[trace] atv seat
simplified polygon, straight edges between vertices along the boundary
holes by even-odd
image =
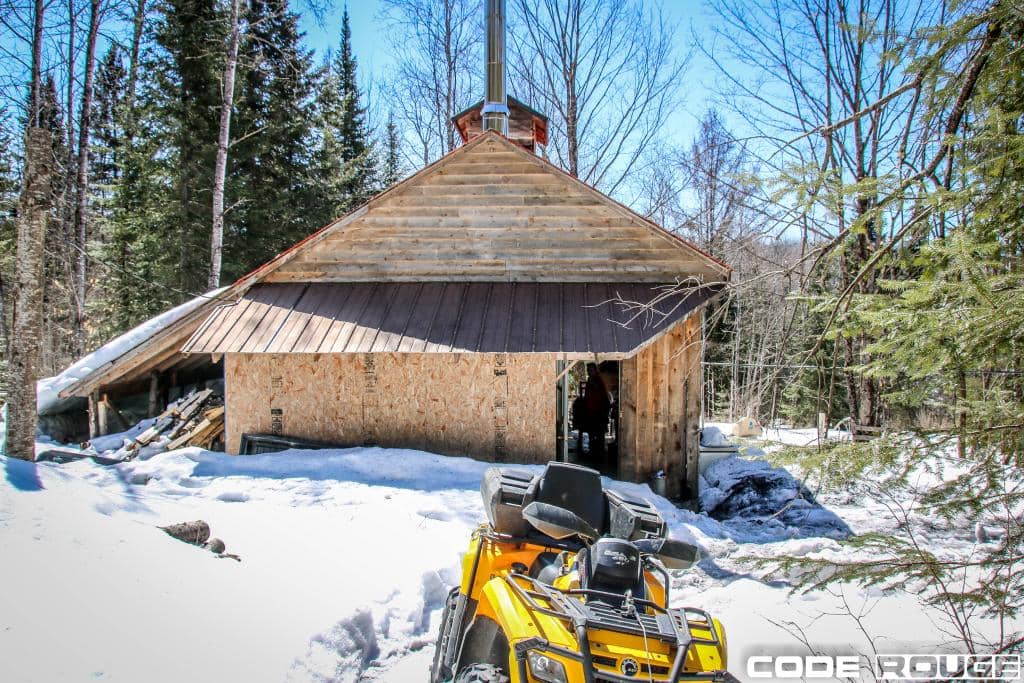
[[[514,537],[527,538],[537,533],[522,515],[522,509],[535,500],[568,509],[583,519],[602,535],[609,535],[623,539],[660,538],[665,536],[666,524],[657,511],[647,500],[612,489],[603,491],[599,472],[582,466],[551,461],[541,474],[505,467],[492,467],[485,472],[481,485],[481,493],[488,520],[495,531]]]
[[[607,504],[599,473],[595,470],[575,464],[556,462],[549,462],[541,476],[533,480],[524,497],[523,507],[534,501],[553,505],[571,511],[586,522],[601,534],[607,533],[606,516]]]

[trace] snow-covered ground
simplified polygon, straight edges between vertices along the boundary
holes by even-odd
[[[0,681],[107,681],[426,681],[443,596],[458,577],[458,562],[472,529],[484,520],[478,485],[488,463],[412,451],[369,448],[236,457],[188,448],[106,468],[86,460],[62,465],[0,460]],[[669,522],[672,536],[701,545],[705,558],[697,568],[673,576],[673,603],[704,607],[722,620],[728,630],[732,671],[744,679],[746,657],[756,654],[806,653],[789,631],[800,630],[822,651],[869,652],[869,643],[847,611],[857,613],[881,650],[928,650],[945,640],[933,615],[923,612],[913,595],[883,596],[847,586],[843,592],[792,595],[788,583],[764,580],[744,557],[839,555],[836,522],[858,533],[882,527],[885,519],[870,501],[825,498],[826,509],[808,507],[800,517],[718,519],[678,509],[642,485],[607,482],[650,498]],[[158,526],[203,518],[241,563],[177,541],[164,534]],[[936,532],[933,543],[955,547],[974,542],[968,535]],[[746,465],[726,460],[719,464],[719,485]]]

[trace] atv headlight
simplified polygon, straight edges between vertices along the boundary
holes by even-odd
[[[566,676],[563,664],[543,653],[534,651],[529,651],[527,656],[530,669],[532,675],[535,679],[549,683],[566,683]]]

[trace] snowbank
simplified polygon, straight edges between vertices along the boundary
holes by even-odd
[[[480,476],[491,463],[406,450],[360,448],[237,457],[187,448],[105,468],[86,460],[62,465],[0,459],[0,653],[2,679],[24,683],[60,681],[174,681],[320,682],[370,680],[422,683],[428,670],[444,597],[459,578],[459,562],[473,529],[485,519],[479,493]],[[871,650],[856,622],[842,616],[845,603],[872,607],[862,621],[867,631],[897,651],[917,651],[947,639],[911,595],[884,597],[849,586],[844,594],[791,595],[788,582],[762,580],[743,557],[840,556],[846,550],[826,536],[793,537],[793,525],[742,517],[722,519],[677,508],[644,485],[605,480],[607,485],[650,499],[668,522],[671,536],[699,545],[705,558],[692,570],[672,573],[672,602],[709,609],[729,629],[730,668],[743,679],[745,658],[751,654],[801,652],[795,640],[774,624],[788,621],[803,627],[812,643],[848,643],[851,651]],[[157,526],[202,518],[243,562],[233,562],[167,537]],[[869,500],[833,506],[857,533],[879,528],[883,508]],[[745,469],[734,463],[715,476],[719,488],[752,472],[771,471],[757,464]],[[971,544],[975,541],[938,529],[928,541],[937,545]]]
[[[112,362],[161,330],[184,317],[223,293],[228,287],[224,287],[204,294],[146,321],[85,356],[56,376],[39,380],[37,384],[37,413],[46,414],[60,404],[60,392],[103,366]]]

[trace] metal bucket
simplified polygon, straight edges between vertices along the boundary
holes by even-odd
[[[650,487],[654,493],[665,498],[666,492],[666,479],[664,471],[659,471],[651,477],[648,482]]]

